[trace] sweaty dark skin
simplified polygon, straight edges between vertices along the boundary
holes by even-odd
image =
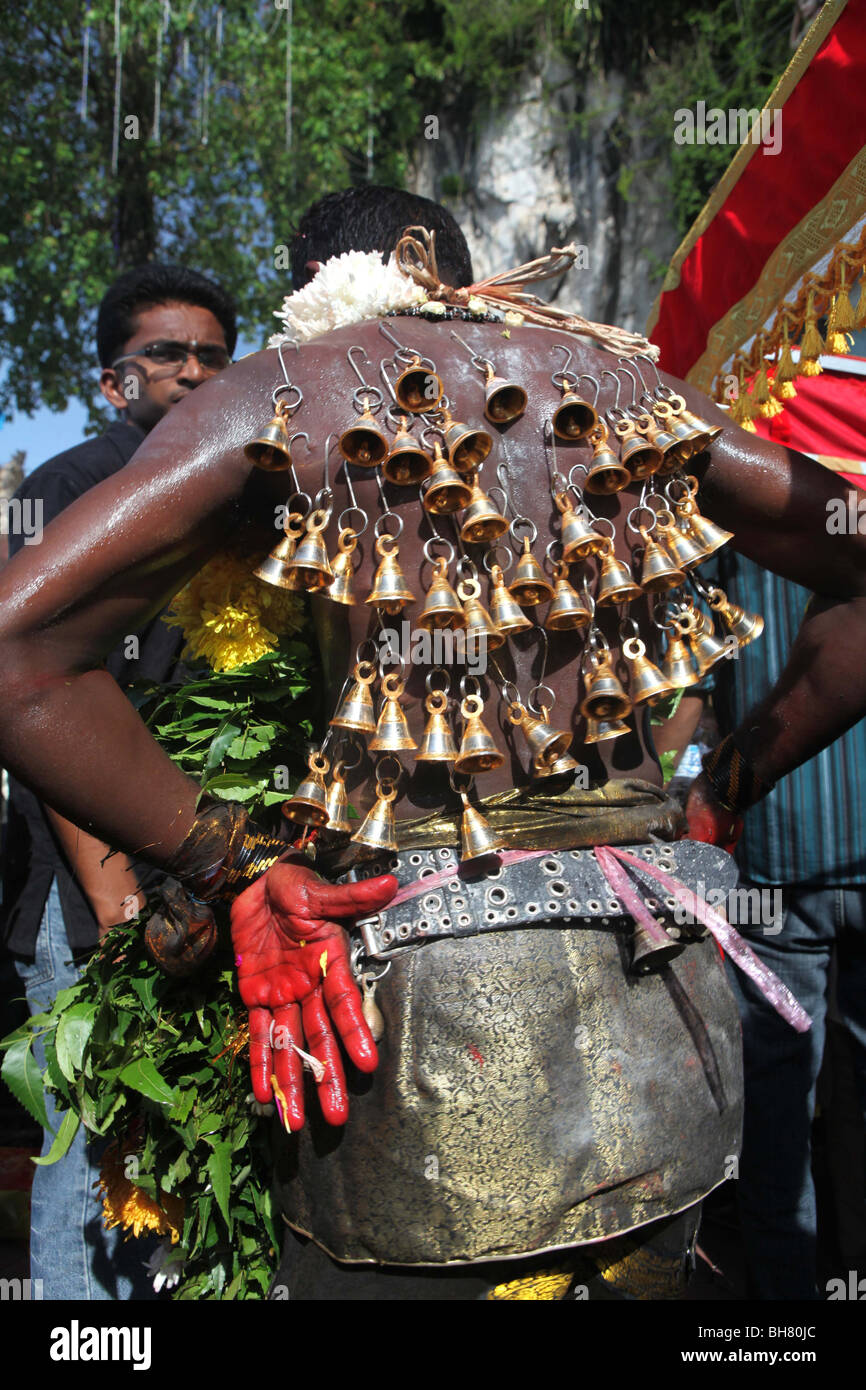
[[[141,627],[221,545],[248,527],[250,548],[270,548],[279,537],[273,515],[292,490],[287,474],[263,474],[247,461],[242,448],[271,418],[271,391],[283,380],[276,351],[266,350],[244,359],[197,390],[152,431],[130,465],[76,502],[48,527],[41,547],[25,547],[0,575],[0,695],[5,713],[0,738],[0,760],[61,812],[119,846],[165,864],[180,843],[194,816],[198,788],[160,751],[100,662],[117,640]],[[724,432],[692,469],[701,480],[702,513],[735,533],[735,549],[817,593],[778,685],[740,730],[740,742],[761,777],[775,781],[838,736],[866,712],[866,537],[827,535],[827,502],[847,487],[811,459],[741,431],[701,393],[662,374],[700,416],[724,426]],[[480,481],[488,488],[496,482],[496,463],[507,460],[514,505],[538,525],[537,560],[559,527],[549,488],[550,455],[542,443],[543,423],[560,398],[549,377],[565,360],[552,346],[565,340],[575,352],[569,371],[598,373],[617,364],[612,355],[551,330],[483,324],[456,324],[462,337],[529,392],[524,418],[502,430],[484,423],[482,378],[444,324],[394,316],[395,336],[434,359],[458,420],[485,425],[495,442]],[[305,397],[289,429],[308,432],[313,451],[299,438],[293,451],[302,487],[312,494],[321,486],[325,438],[355,423],[347,348],[359,343],[370,359],[366,380],[381,385],[379,362],[394,351],[373,322],[346,328],[285,354],[288,370]],[[551,634],[545,681],[555,691],[554,726],[575,730],[572,752],[594,778],[636,776],[661,783],[645,715],[630,716],[633,735],[594,748],[581,745],[581,633]],[[381,513],[375,476],[352,470],[356,496],[372,521],[360,544],[352,609],[317,600],[313,606],[326,662],[323,733],[358,641],[379,629],[374,611],[364,604],[373,575],[372,522]],[[415,489],[387,486],[389,504],[405,521],[399,560],[419,603],[404,616],[417,615],[432,573],[421,549],[430,532]],[[484,684],[485,719],[506,756],[503,769],[477,778],[479,796],[527,782],[528,757],[521,736],[507,731],[492,667]],[[416,766],[408,752],[396,814],[404,818],[455,805],[445,773]],[[539,678],[544,650],[535,632],[511,639],[494,657],[524,697]],[[611,498],[588,497],[592,509],[617,523],[619,555],[630,558],[620,515],[636,504],[639,484]],[[425,668],[410,670],[404,703],[415,740],[421,741]],[[326,541],[334,554],[339,513],[349,502],[337,449],[330,456],[335,505]],[[557,447],[557,465],[563,473],[591,454],[586,444]],[[658,652],[645,600],[627,609],[649,639],[649,655]],[[616,611],[601,618],[622,675]],[[613,404],[614,383],[605,378],[600,408]],[[438,517],[437,530],[453,541],[451,521]],[[479,567],[484,549],[469,548]],[[545,606],[528,615],[543,621]]]

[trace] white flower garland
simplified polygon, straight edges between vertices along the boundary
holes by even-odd
[[[275,316],[283,322],[283,332],[272,335],[268,342],[269,349],[288,342],[302,343],[340,327],[383,316],[390,312],[423,304],[428,299],[425,290],[400,271],[393,255],[383,264],[381,253],[352,251],[329,259],[305,288],[286,297]]]

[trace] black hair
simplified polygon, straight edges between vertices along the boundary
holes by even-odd
[[[464,235],[454,217],[441,205],[425,197],[392,187],[365,184],[323,196],[303,214],[293,238],[291,248],[291,264],[294,289],[299,290],[313,278],[315,271],[307,268],[307,263],[313,261],[325,262],[334,256],[351,251],[381,251],[385,260],[394,249],[404,228],[413,225],[423,226],[436,233],[435,247],[440,278],[460,288],[474,283],[471,258]]]
[[[191,304],[209,310],[222,326],[229,354],[233,355],[237,337],[236,311],[233,299],[218,283],[184,266],[160,263],[147,263],[125,272],[110,287],[101,301],[97,324],[97,347],[101,366],[109,367],[135,332],[135,317],[139,311],[150,306],[177,303]]]

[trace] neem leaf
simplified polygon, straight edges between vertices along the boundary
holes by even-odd
[[[231,1154],[231,1145],[225,1141],[215,1141],[213,1151],[209,1157],[207,1166],[217,1203],[231,1234],[232,1226],[232,1217],[229,1205]]]
[[[58,1066],[69,1082],[74,1083],[77,1074],[81,1069],[84,1050],[93,1028],[96,1011],[95,1004],[82,1002],[74,1005],[61,1015],[56,1032],[56,1053]]]
[[[40,1070],[31,1051],[31,1038],[23,1038],[16,1042],[7,1050],[2,1067],[2,1077],[15,1097],[42,1128],[50,1128],[48,1121]]]
[[[161,1104],[174,1104],[177,1098],[176,1091],[168,1085],[152,1062],[147,1057],[142,1057],[126,1066],[120,1074],[120,1080],[126,1085],[138,1091],[147,1097]]]
[[[48,1155],[32,1159],[35,1164],[41,1166],[48,1166],[54,1164],[66,1154],[76,1136],[80,1123],[79,1116],[69,1109],[64,1114]]]

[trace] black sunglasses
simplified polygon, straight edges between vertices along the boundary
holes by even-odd
[[[186,343],[170,340],[161,340],[142,347],[131,353],[117,359],[112,364],[113,369],[126,362],[139,357],[146,357],[156,366],[171,366],[179,368],[184,365],[190,356],[195,356],[204,371],[221,371],[231,363],[231,356],[225,348],[214,345],[200,345],[196,342]]]

